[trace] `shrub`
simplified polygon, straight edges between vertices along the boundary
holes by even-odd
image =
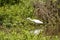
[[[0,0],[0,6],[3,6],[9,4],[7,5],[11,4],[9,5],[19,4],[20,0]]]
[[[33,11],[34,9],[33,6],[32,6],[31,1],[24,1],[24,2],[22,1],[23,3],[20,3],[18,6],[16,3],[15,5],[5,5],[5,6],[0,7],[1,11],[0,11],[0,19],[2,19],[0,20],[1,23],[0,24],[2,24],[4,27],[7,27],[10,28],[10,27],[23,27],[24,28],[24,27],[27,27],[28,30],[28,26],[30,26],[27,20],[26,20],[27,17],[31,17],[32,18],[33,17]],[[28,26],[27,25],[28,25]]]

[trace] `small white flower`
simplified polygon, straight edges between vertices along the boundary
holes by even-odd
[[[31,30],[30,33],[32,33],[36,35],[38,35],[41,31],[42,33],[43,29],[37,29],[35,30]]]

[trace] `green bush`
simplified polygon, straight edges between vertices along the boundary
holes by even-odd
[[[34,9],[31,3],[31,1],[26,1],[28,0],[24,1],[21,1],[24,3],[20,3],[18,6],[17,4],[13,5],[7,5],[0,7],[1,11],[0,9],[0,20],[1,18],[0,22],[2,22],[0,24],[4,26],[9,28],[12,27],[29,27],[26,25],[30,25],[26,19],[28,17],[34,18],[33,17],[33,11]]]
[[[10,5],[8,4],[12,5],[16,4],[20,2],[20,0],[0,0],[0,6],[3,6],[7,4]]]
[[[40,35],[36,35],[30,34],[30,32],[29,31],[22,29],[24,30],[20,30],[22,31],[18,33],[15,31],[13,29],[11,33],[6,33],[2,31],[0,31],[0,40],[60,40],[60,38],[57,36],[51,36],[53,37],[49,36]]]

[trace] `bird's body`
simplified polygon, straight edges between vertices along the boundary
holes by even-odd
[[[43,22],[39,20],[35,19],[27,18],[28,19],[31,21],[32,21],[38,24],[43,24]]]
[[[35,20],[31,20],[34,21],[36,23],[41,24],[39,23],[44,23],[39,20],[33,19]]]

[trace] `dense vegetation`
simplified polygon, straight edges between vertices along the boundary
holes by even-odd
[[[57,30],[59,35],[60,35],[59,32],[60,32],[59,28],[60,29],[59,25],[60,27],[60,20],[59,22],[60,18],[59,16],[60,16],[60,15],[58,15],[56,15],[60,13],[59,11],[60,9],[60,5],[59,0],[56,1],[56,0],[51,1],[54,2],[52,3],[53,5],[48,4],[46,3],[50,3],[52,2],[48,0],[43,0],[44,4],[42,2],[41,0],[35,1],[37,0],[0,0],[0,40],[60,40],[60,39],[57,34],[55,35],[50,35],[56,33],[57,33]],[[41,28],[45,29],[45,31],[40,33],[39,35],[35,35],[32,33],[31,35],[30,30],[32,30],[36,29],[36,26],[39,28]],[[42,25],[37,25],[35,23],[28,20],[25,18],[28,18],[29,17],[33,19],[34,18],[39,19],[45,23]],[[46,14],[43,12],[44,10],[40,12],[38,9],[39,9],[43,8],[41,9],[46,9],[47,6],[49,8],[46,10],[44,11],[46,12],[48,10],[48,12],[50,12],[49,16],[47,12]],[[54,5],[54,8],[50,7]],[[55,9],[55,10],[53,13],[52,10]],[[58,12],[57,14],[57,10],[58,8]],[[39,5],[40,5],[42,6],[40,7]],[[46,35],[47,33],[48,35],[49,36]],[[41,2],[42,4],[40,4]],[[52,18],[49,18],[50,17]],[[53,20],[50,20],[51,19]]]

